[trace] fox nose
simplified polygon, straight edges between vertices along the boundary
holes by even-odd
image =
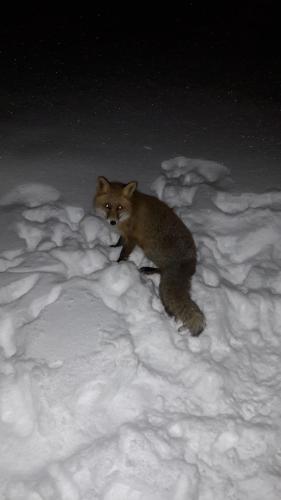
[[[116,221],[115,220],[111,220],[110,223],[112,225],[116,225]]]

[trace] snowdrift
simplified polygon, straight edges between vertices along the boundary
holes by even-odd
[[[147,263],[140,250],[134,252],[129,262],[116,264],[120,249],[109,246],[118,238],[104,221],[80,208],[63,203],[57,190],[50,186],[35,184],[20,185],[0,199],[0,217],[2,240],[0,265],[0,498],[11,500],[262,500],[279,500],[281,496],[280,470],[281,464],[281,394],[281,309],[280,305],[281,283],[281,193],[272,191],[260,194],[232,192],[228,168],[214,162],[178,157],[162,163],[162,174],[151,186],[156,195],[173,207],[193,233],[198,247],[199,264],[193,283],[193,296],[206,315],[208,327],[199,338],[178,334],[174,321],[166,316],[158,295],[158,277],[142,277],[136,268]],[[11,221],[15,237],[6,239],[7,220]]]

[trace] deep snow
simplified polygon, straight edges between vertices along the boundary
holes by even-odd
[[[3,195],[0,201],[2,239],[0,259],[1,282],[0,293],[0,343],[1,349],[0,412],[0,498],[8,500],[110,500],[279,500],[281,496],[280,465],[281,363],[280,253],[281,233],[281,192],[273,190],[258,194],[235,191],[228,168],[213,161],[178,157],[162,162],[162,171],[151,187],[154,193],[173,207],[192,231],[198,247],[199,264],[193,283],[193,295],[207,317],[207,328],[199,338],[178,334],[174,321],[166,316],[158,296],[158,277],[142,277],[136,268],[146,262],[140,250],[136,250],[129,262],[116,264],[120,249],[110,247],[117,237],[106,223],[84,207],[69,205],[54,186],[37,183],[22,183]]]

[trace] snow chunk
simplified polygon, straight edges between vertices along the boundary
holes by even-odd
[[[51,222],[42,223],[25,221],[21,221],[16,224],[16,230],[19,237],[25,240],[26,246],[28,251],[33,251],[38,248],[40,243],[44,243],[42,248],[50,249],[50,242],[54,246],[62,246],[65,239],[71,239],[78,240],[79,236],[71,229],[67,223],[57,222],[53,223]]]
[[[44,237],[44,230],[41,228],[34,225],[23,222],[18,222],[16,226],[16,231],[19,237],[25,240],[26,246],[28,251],[31,251],[35,250],[38,245]]]
[[[272,191],[270,192],[254,194],[256,193],[236,193],[218,192],[213,199],[214,202],[217,207],[224,212],[233,214],[242,212],[250,208],[265,208],[269,207],[275,209],[281,209],[281,193],[276,191]]]
[[[152,293],[150,288],[143,283],[139,272],[133,263],[125,262],[119,263],[113,263],[96,274],[96,278],[92,283],[91,287],[94,294],[103,300],[106,305],[113,310],[126,315],[128,320],[133,323],[137,324],[145,320],[151,319],[151,325],[148,327],[151,328],[154,320],[153,316],[152,299]]]
[[[33,432],[36,421],[36,416],[33,403],[30,375],[28,373],[24,373],[16,377],[7,377],[1,382],[0,401],[0,420],[6,426],[7,430],[19,437],[25,438]]]
[[[10,483],[7,489],[5,499],[10,500],[46,500],[43,497],[36,492],[33,491],[31,492],[29,487],[26,485],[21,481],[15,481],[17,482]]]
[[[0,345],[3,349],[4,355],[7,359],[8,358],[12,356],[16,353],[15,334],[15,330],[12,318],[8,315],[3,315],[2,313],[2,317],[0,320]]]
[[[28,183],[17,186],[8,193],[0,198],[0,206],[15,205],[24,205],[28,207],[36,207],[47,203],[56,201],[60,198],[60,194],[58,190],[51,186],[45,184],[37,183]]]
[[[197,186],[188,187],[184,186],[185,187],[181,186],[177,179],[173,179],[168,182],[164,176],[160,176],[152,185],[151,188],[157,195],[161,200],[165,199],[167,204],[173,206],[192,205],[194,198],[198,188]]]
[[[69,474],[66,473],[62,466],[56,463],[54,463],[49,466],[49,473],[55,485],[55,490],[56,488],[57,493],[62,500],[80,500],[81,498],[79,491],[77,487],[71,478]]]
[[[9,269],[10,268],[16,267],[18,265],[23,262],[24,259],[21,257],[16,257],[11,259],[9,258],[0,257],[0,272],[3,272]]]
[[[176,178],[181,176],[182,178],[183,185],[188,185],[199,184],[203,182],[212,183],[219,181],[229,175],[229,169],[223,165],[216,162],[202,159],[192,158],[188,158],[181,156],[169,160],[163,161],[161,167],[165,171],[168,178]]]
[[[70,226],[73,230],[77,229],[78,224],[84,216],[84,212],[83,208],[78,207],[66,206],[61,207],[55,206],[49,204],[34,208],[24,210],[22,214],[24,218],[30,221],[43,223],[51,219],[56,219],[61,222]]]
[[[136,270],[132,264],[124,263],[115,263],[104,270],[101,276],[100,281],[100,286],[107,294],[110,290],[110,294],[115,297],[119,297],[126,293],[130,287],[134,285],[136,278],[138,275]]]
[[[101,218],[96,216],[91,215],[87,215],[80,223],[80,229],[83,236],[87,243],[91,246],[95,244],[100,243],[107,245],[113,244],[113,238],[112,236],[113,232],[110,227],[107,221],[105,221]]]
[[[85,213],[83,208],[82,207],[78,207],[65,205],[64,208],[70,222],[76,225],[77,224],[81,221],[84,216]]]
[[[61,285],[54,285],[53,288],[43,295],[32,300],[31,305],[30,303],[29,311],[32,317],[33,318],[37,318],[41,312],[46,307],[51,304],[57,300],[60,294],[62,289]]]
[[[15,281],[5,286],[0,288],[0,305],[7,304],[16,300],[30,291],[37,282],[39,278],[39,273],[34,274],[29,276]]]
[[[164,172],[151,186],[152,190],[156,193],[159,198],[165,201],[169,205],[174,206],[188,206],[192,204],[200,186],[218,184],[228,178],[229,170],[224,166],[216,162],[199,159],[181,157],[177,157],[170,160],[165,161],[161,164]]]
[[[74,276],[81,276],[90,274],[104,267],[108,260],[102,251],[98,249],[75,250],[66,247],[59,249],[57,248],[50,251],[51,255],[62,262],[64,264],[67,271],[67,277],[70,278]]]

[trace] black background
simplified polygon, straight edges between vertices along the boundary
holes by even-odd
[[[139,2],[130,4],[94,6],[93,10],[64,8],[59,11],[48,10],[46,3],[25,11],[3,14],[1,18],[1,88],[17,89],[19,85],[27,89],[35,89],[49,82],[74,83],[94,76],[140,78],[148,76],[167,85],[174,78],[188,78],[188,83],[204,85],[218,83],[227,87],[231,85],[249,92],[255,91],[276,100],[280,99],[280,35],[278,2],[257,0],[252,2],[183,2],[173,6],[143,4]]]

